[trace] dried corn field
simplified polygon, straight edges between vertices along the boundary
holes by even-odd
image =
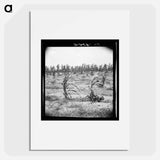
[[[67,73],[55,73],[54,75],[46,74],[45,77],[45,114],[50,117],[65,117],[88,118],[108,118],[112,117],[113,113],[113,73],[114,72],[110,71],[106,73],[97,71],[97,72],[90,73],[92,72],[76,73],[71,72]]]

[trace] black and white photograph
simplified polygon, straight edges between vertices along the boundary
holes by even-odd
[[[41,42],[41,120],[119,120],[119,107],[118,103],[119,97],[118,92],[119,94],[119,82],[118,78],[119,74],[119,40],[115,39],[97,40],[62,40],[42,39]]]

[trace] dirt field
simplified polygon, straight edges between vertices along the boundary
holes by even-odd
[[[94,94],[105,98],[99,102],[93,102],[88,99],[87,96],[90,95],[90,89],[89,87],[92,79],[97,76],[98,77],[102,77],[100,76],[104,73],[96,72],[92,75],[89,73],[77,74],[79,73],[73,74],[71,74],[72,79],[71,77],[70,83],[74,83],[78,88],[76,92],[71,94],[69,99],[65,98],[64,93],[63,86],[63,82],[65,75],[61,73],[58,75],[57,73],[55,76],[51,75],[46,75],[45,78],[45,113],[47,116],[58,117],[68,117],[95,118],[109,118],[112,116],[113,106],[113,73],[111,72],[107,73],[105,79],[105,81],[103,87],[94,86],[93,88]]]

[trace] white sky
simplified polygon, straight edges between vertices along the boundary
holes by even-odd
[[[62,65],[61,64],[65,65],[67,64],[71,66],[73,66],[85,64],[94,64],[99,65],[110,64],[108,63],[113,64],[113,50],[110,49],[105,47],[48,47],[46,50],[46,66],[55,66],[58,64]]]

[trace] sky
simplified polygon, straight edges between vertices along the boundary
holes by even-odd
[[[62,65],[61,64],[65,65],[67,64],[71,66],[75,66],[85,64],[94,64],[99,65],[110,64],[108,63],[113,64],[113,50],[110,49],[106,47],[48,47],[46,50],[45,60],[46,66],[50,67],[51,66],[55,66],[58,64]]]

